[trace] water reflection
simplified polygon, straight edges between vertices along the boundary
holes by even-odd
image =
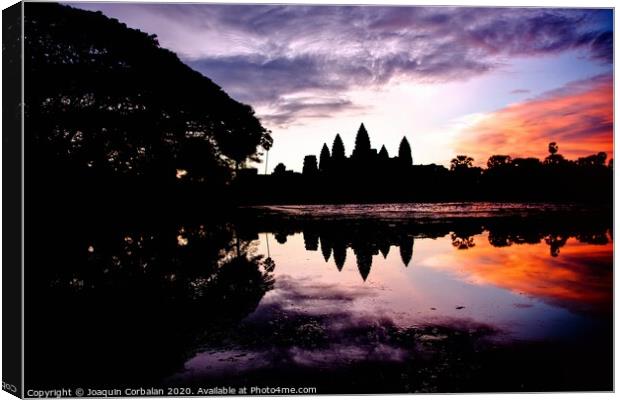
[[[506,274],[506,270],[523,269],[527,264],[545,272],[534,276],[530,274],[525,275],[537,281],[537,286],[542,286],[547,277],[547,270],[551,271],[554,267],[564,265],[563,260],[558,261],[539,256],[533,261],[523,259],[515,260],[514,252],[509,252],[512,256],[507,259],[502,258],[502,252],[496,252],[489,248],[504,248],[516,245],[541,245],[536,247],[538,256],[540,248],[545,247],[550,257],[557,258],[570,239],[581,246],[575,245],[571,248],[569,258],[573,257],[575,248],[578,247],[584,256],[589,256],[590,260],[578,260],[574,262],[579,265],[587,265],[606,262],[605,255],[611,255],[611,229],[602,226],[595,230],[586,231],[570,230],[558,231],[553,229],[541,230],[507,231],[505,226],[493,226],[487,229],[482,225],[473,225],[450,232],[445,232],[431,228],[426,232],[417,226],[370,223],[356,220],[353,224],[340,221],[330,221],[323,224],[315,221],[309,226],[298,226],[297,230],[280,231],[273,234],[275,240],[280,244],[286,244],[289,237],[300,233],[303,237],[305,251],[312,252],[320,251],[325,261],[330,262],[340,271],[346,262],[348,249],[352,250],[360,277],[365,281],[371,272],[374,258],[380,254],[386,259],[392,247],[396,247],[403,266],[416,265],[413,261],[415,238],[448,238],[454,248],[461,251],[473,249],[478,246],[476,253],[484,262],[494,258],[493,262],[500,267],[501,274]],[[463,254],[454,254],[455,259]]]
[[[30,270],[27,326],[55,326],[54,331],[27,330],[27,358],[31,387],[54,383],[112,385],[125,382],[152,384],[258,384],[319,386],[323,392],[369,392],[608,389],[611,381],[612,241],[610,225],[605,218],[543,219],[471,218],[420,223],[414,219],[306,218],[269,215],[238,220],[127,226],[94,225],[76,222],[59,226],[59,234],[31,240],[39,249],[32,256],[38,269]]]
[[[420,232],[404,234],[406,238],[415,238],[415,259],[406,266],[400,251],[389,252],[390,246],[400,247],[401,240],[393,240],[384,255],[369,237],[352,237],[366,231],[383,244],[389,243],[387,232],[373,230],[341,230],[340,245],[350,257],[335,269],[333,257],[326,257],[327,251],[307,250],[305,230],[288,235],[285,243],[271,244],[270,251],[278,265],[274,289],[266,294],[257,310],[242,321],[233,336],[210,338],[204,342],[205,351],[188,360],[184,369],[171,377],[170,382],[197,384],[204,380],[222,380],[236,385],[258,381],[275,384],[284,380],[300,385],[321,383],[325,389],[334,392],[512,390],[551,390],[604,387],[610,382],[612,272],[611,267],[611,243],[590,243],[590,235],[568,236],[559,256],[553,258],[544,231],[537,234],[538,242],[526,243],[518,239],[522,234],[509,235],[511,245],[494,246],[489,230],[467,237],[468,247],[454,246],[454,234],[424,236]],[[334,229],[328,229],[326,241],[320,229],[314,229],[312,237],[319,237],[319,243],[330,243]],[[258,248],[277,235],[268,233]],[[359,257],[361,248],[368,258]]]
[[[412,235],[390,232],[389,230],[382,232],[375,231],[373,227],[358,226],[356,230],[352,232],[334,233],[336,227],[330,225],[325,227],[309,227],[303,229],[304,244],[307,251],[317,251],[319,247],[326,262],[332,258],[334,265],[341,271],[346,261],[347,248],[352,249],[355,256],[357,266],[362,279],[366,280],[371,270],[373,257],[380,253],[386,258],[392,246],[398,247],[403,264],[407,267],[411,261],[413,254],[414,239]],[[284,244],[287,236],[294,232],[286,233],[280,232],[275,235],[279,243]]]
[[[335,228],[333,220],[322,232],[316,225],[310,230],[302,228],[301,233],[290,236],[284,245],[274,246],[274,252],[283,272],[299,281],[326,282],[337,282],[340,287],[372,281],[366,286],[369,292],[379,284],[389,288],[391,292],[403,294],[398,304],[392,304],[392,310],[409,308],[415,303],[413,291],[424,292],[421,302],[430,306],[424,310],[437,311],[433,301],[440,303],[446,298],[445,291],[454,289],[453,294],[475,289],[479,298],[493,289],[488,298],[480,299],[485,308],[496,304],[498,298],[511,298],[518,308],[533,307],[532,302],[542,302],[559,307],[554,312],[565,310],[603,314],[611,312],[612,286],[612,244],[607,231],[578,233],[567,231],[560,233],[548,233],[544,231],[510,233],[499,230],[457,231],[447,234],[435,233],[430,236],[404,228],[398,229],[392,225],[382,231],[378,225]],[[422,285],[414,281],[406,285],[402,283],[418,278],[423,280],[430,273],[441,273],[431,285]],[[318,249],[307,247],[309,236],[321,244],[321,257],[307,258]],[[359,281],[352,274],[352,270],[345,270],[347,250],[351,252]],[[335,275],[316,268],[323,263],[335,266],[340,275]],[[303,237],[305,251],[301,251],[295,244],[299,236]],[[388,257],[391,247],[398,247],[398,256]],[[423,269],[412,274],[399,269],[404,268]],[[341,255],[337,257],[330,255],[336,247]],[[413,260],[414,248],[420,253],[417,260]],[[486,323],[497,323],[497,315]],[[466,307],[454,304],[454,309],[461,310]],[[451,286],[466,284],[467,288]],[[333,235],[334,231],[341,232],[338,236]],[[475,309],[470,312],[481,313]]]
[[[226,223],[189,225],[160,225],[144,229],[96,227],[77,223],[59,228],[67,233],[37,241],[39,251],[31,256],[39,268],[29,271],[27,306],[27,349],[28,369],[31,385],[83,384],[89,382],[112,386],[122,383],[156,383],[179,368],[200,343],[200,339],[211,330],[229,329],[255,310],[263,296],[274,287],[275,261],[257,252],[253,236],[249,239]],[[39,330],[41,326],[54,326],[54,330]]]

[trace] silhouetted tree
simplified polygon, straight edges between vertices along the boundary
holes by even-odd
[[[398,158],[401,164],[405,166],[409,166],[413,164],[411,148],[409,143],[406,137],[403,137],[399,145]]]
[[[274,142],[271,136],[271,131],[267,130],[261,126],[259,120],[255,118],[253,120],[243,121],[234,120],[229,129],[225,130],[218,130],[215,135],[216,140],[219,148],[225,156],[229,157],[234,163],[236,171],[248,160],[254,162],[262,162],[261,158],[262,152],[257,151],[258,146],[265,150],[269,150]],[[246,110],[247,114],[254,117],[254,111],[250,106],[242,105]],[[247,121],[251,121],[253,126],[249,125]]]
[[[282,163],[278,163],[274,169],[273,173],[274,175],[281,176],[285,174],[286,170],[286,166]]]
[[[466,250],[475,246],[474,237],[466,234],[460,234],[456,232],[451,234],[452,244],[455,247],[460,250]]]
[[[287,241],[287,236],[288,236],[286,232],[283,232],[279,231],[281,232],[276,232],[274,233],[274,237],[279,244],[285,244]]]
[[[367,131],[363,123],[359,127],[356,137],[355,142],[355,146],[352,155],[353,158],[357,158],[359,159],[367,157],[369,153],[371,148],[370,139]]]
[[[227,167],[209,156],[216,153],[211,142],[198,138],[186,138],[182,143],[180,143],[178,151],[178,160],[176,163],[178,169],[185,171],[186,175],[184,179],[204,184],[219,185],[223,185],[231,176]]]
[[[512,166],[516,167],[517,168],[533,171],[537,169],[542,165],[541,161],[537,158],[531,157],[527,157],[529,158],[516,158],[512,160]]]
[[[595,244],[604,245],[610,242],[605,231],[602,232],[582,232],[577,234],[577,240],[582,243]]]
[[[599,153],[577,159],[577,164],[581,167],[604,167],[607,156],[606,152],[599,152]]]
[[[548,150],[550,154],[545,159],[545,164],[550,165],[557,165],[564,164],[566,161],[564,157],[560,154],[558,154],[559,148],[558,144],[555,142],[551,142],[548,146]]]
[[[550,246],[550,255],[553,257],[557,257],[560,253],[560,248],[564,246],[568,240],[568,236],[564,234],[549,234],[545,239],[545,243]]]
[[[559,165],[563,164],[567,161],[566,160],[563,155],[559,154],[551,154],[545,158],[545,164],[550,165]]]
[[[488,240],[491,245],[495,247],[507,247],[513,245],[509,235],[502,231],[499,232],[491,230],[488,235]],[[453,240],[453,246],[454,244],[454,238]],[[459,246],[454,246],[457,247]]]
[[[548,150],[551,156],[557,153],[559,149],[559,147],[556,142],[550,142],[548,146]]]
[[[472,167],[474,159],[468,156],[464,155],[458,155],[450,161],[450,170],[453,171],[464,169],[466,169]]]
[[[310,177],[314,176],[318,173],[318,169],[316,156],[312,155],[307,155],[304,159],[302,174],[305,176]]]
[[[25,46],[28,50],[24,62],[29,82],[25,91],[25,117],[30,121],[26,138],[32,156],[46,166],[45,172],[58,180],[85,173],[90,174],[89,182],[106,183],[102,179],[139,178],[153,178],[160,183],[168,180],[172,182],[182,160],[181,151],[188,153],[186,141],[204,141],[202,160],[193,157],[188,175],[201,182],[214,182],[222,167],[239,167],[247,160],[258,161],[261,149],[268,149],[272,143],[270,132],[262,126],[251,107],[235,101],[209,79],[181,62],[175,54],[159,46],[156,37],[127,26],[98,12],[87,11],[52,3],[25,5]]]
[[[218,331],[235,324],[254,311],[265,294],[274,288],[274,261],[255,254],[256,248],[247,243],[241,243],[242,253],[239,257],[230,238],[235,236],[228,224],[187,225],[182,227],[159,220],[143,225],[121,226],[91,219],[78,230],[74,220],[84,217],[79,214],[62,214],[62,224],[55,224],[59,238],[36,238],[37,249],[55,248],[37,255],[56,267],[39,273],[33,287],[42,289],[32,299],[34,317],[47,325],[69,311],[74,321],[79,321],[80,331],[60,328],[45,334],[58,346],[47,346],[44,354],[57,360],[64,355],[81,363],[73,370],[56,362],[53,368],[62,368],[62,372],[45,370],[58,376],[70,373],[81,378],[95,374],[114,380],[137,373],[140,380],[166,376],[184,362],[183,354],[195,347],[195,334]],[[111,366],[105,359],[115,360],[124,356],[132,358],[132,365],[114,367],[112,372],[105,371]],[[102,316],[119,322],[129,329],[123,333],[112,326],[104,327],[99,323]],[[81,243],[82,252],[76,251],[76,241],[94,245],[87,254]],[[81,349],[94,340],[100,343],[87,354]],[[141,360],[152,348],[161,348],[157,356]],[[168,323],[155,326],[150,322],[157,318],[164,318]],[[181,247],[178,243],[177,233],[181,233],[186,240]],[[206,316],[208,321],[193,317],[197,313]],[[75,234],[76,240],[61,240]],[[84,365],[88,365],[88,372],[81,375]],[[136,366],[147,371],[130,371]],[[94,354],[96,360],[89,361]]]
[[[324,173],[328,171],[330,166],[331,158],[329,150],[326,144],[323,144],[323,146],[321,150],[319,161],[319,171]]]
[[[512,160],[512,158],[508,155],[494,155],[489,158],[489,159],[487,163],[487,168],[491,170],[491,169],[502,168],[500,167],[505,167],[511,164]]]

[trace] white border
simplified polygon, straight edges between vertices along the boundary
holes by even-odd
[[[313,0],[309,1],[299,0],[276,1],[260,0],[253,0],[252,3],[271,4],[276,3],[299,4],[364,4],[387,5],[437,5],[507,7],[505,6],[526,7],[543,7],[614,8],[614,1],[592,0],[588,1],[566,0],[562,1],[554,0],[537,1],[527,0],[516,1],[512,0],[477,0],[473,1],[461,0],[447,0],[443,1],[423,0],[390,0],[386,1],[376,0]],[[416,395],[416,398],[427,399],[447,399],[456,396],[465,396],[469,398],[484,398],[488,399],[498,397],[509,400],[525,397],[530,399],[541,398],[556,400],[565,399],[570,400],[583,398],[587,396],[588,399],[603,399],[615,397],[615,393],[562,393],[540,394],[494,394],[436,395]],[[135,0],[131,2],[172,3],[189,3],[189,1],[161,0]],[[614,310],[617,309],[617,300],[615,293],[619,281],[618,276],[614,273]],[[320,396],[327,399],[361,398],[366,396]],[[5,391],[0,391],[0,400],[7,400],[16,398]],[[9,0],[0,0],[0,6],[4,9],[17,2]],[[377,395],[373,398],[383,399],[394,397],[402,397],[408,395]],[[248,4],[249,0],[228,0],[221,2]],[[23,166],[24,158],[22,137],[22,197],[23,195]],[[618,175],[614,173],[614,194],[618,184]],[[617,320],[614,312],[614,332],[618,333]],[[615,120],[615,102],[617,88],[614,83],[614,122]],[[10,234],[10,232],[0,232],[0,255],[2,251],[2,233]],[[614,383],[618,382],[618,370],[614,368]],[[306,399],[316,396],[291,396],[290,398]],[[614,43],[618,43],[618,35],[616,30],[614,29]],[[618,215],[614,213],[614,226],[618,226]],[[617,358],[618,350],[614,344],[614,362]],[[0,178],[2,173],[1,158],[1,141],[0,144]],[[614,267],[618,259],[618,255],[614,250]],[[614,50],[614,77],[617,67]],[[217,3],[219,2],[206,0],[199,3]],[[614,27],[616,26],[617,15],[614,11]],[[22,230],[22,262],[24,255]],[[22,297],[23,293],[23,267],[22,269]],[[23,227],[24,217],[23,210],[21,217]],[[22,103],[23,101],[23,79],[22,81]],[[237,399],[250,397],[236,396]],[[127,1],[107,1],[123,3]],[[615,145],[615,123],[614,125],[614,143]],[[24,124],[22,111],[22,130]],[[0,197],[0,210],[2,206],[2,201]],[[0,275],[0,287],[3,280]],[[3,218],[0,213],[0,224]],[[0,196],[2,193],[2,189],[0,184]],[[22,300],[22,316],[23,314],[23,298]],[[267,397],[260,398],[277,398],[271,396]],[[2,33],[0,29],[0,42]],[[23,373],[22,375],[22,388],[23,386]],[[614,147],[614,159],[616,152]],[[2,303],[0,298],[0,310]],[[2,323],[0,319],[0,331]],[[22,358],[24,352],[22,346]],[[0,62],[0,73],[2,68]],[[2,336],[0,332],[0,343]],[[72,1],[64,1],[68,3]]]

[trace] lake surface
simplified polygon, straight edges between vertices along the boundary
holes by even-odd
[[[104,231],[89,228],[78,245],[57,249],[57,256],[71,261],[63,273],[50,275],[37,289],[46,293],[45,301],[32,300],[40,320],[77,319],[78,331],[30,337],[38,343],[30,357],[54,359],[50,341],[71,342],[73,361],[62,362],[61,372],[72,373],[102,385],[139,381],[154,385],[195,388],[205,385],[315,387],[318,393],[389,393],[412,392],[612,390],[613,238],[608,210],[574,205],[450,203],[444,204],[261,207],[243,211],[237,219],[111,228]],[[39,362],[33,373],[44,387],[45,362]]]

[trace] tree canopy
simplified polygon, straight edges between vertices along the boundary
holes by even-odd
[[[98,12],[92,12],[52,3],[30,3],[25,5],[25,72],[27,76],[25,113],[28,121],[27,138],[40,160],[48,159],[47,166],[66,165],[69,171],[81,170],[96,171],[109,175],[173,177],[182,163],[189,176],[200,181],[207,180],[249,160],[258,160],[261,149],[269,149],[272,143],[270,132],[262,126],[251,107],[234,100],[208,78],[184,64],[174,53],[159,46],[156,37],[127,26]]]
[[[472,168],[474,160],[473,158],[466,155],[458,155],[450,161],[450,168],[452,171],[470,168],[471,166]]]
[[[511,164],[512,160],[511,156],[507,155],[493,155],[488,159],[487,164],[487,168],[491,170],[493,169],[500,168],[507,166]]]
[[[283,175],[286,171],[286,166],[282,163],[278,163],[274,169],[273,174],[276,175]]]

